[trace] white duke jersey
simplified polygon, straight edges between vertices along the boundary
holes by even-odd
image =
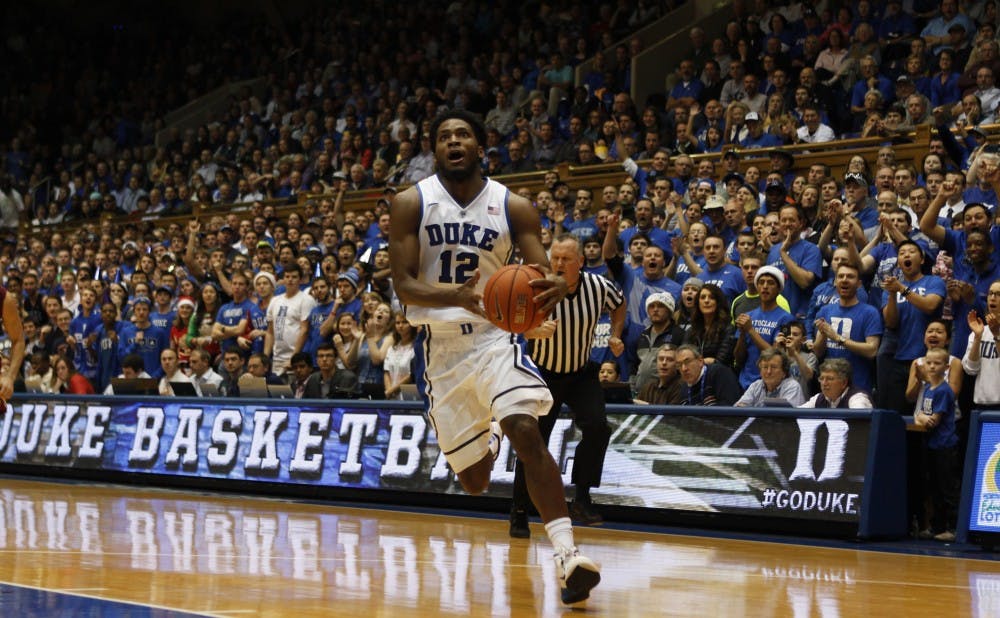
[[[497,270],[512,261],[514,250],[508,207],[509,190],[504,186],[488,178],[484,188],[466,207],[461,207],[447,191],[435,174],[419,182],[416,186],[420,196],[421,212],[418,234],[420,252],[417,276],[419,281],[441,288],[455,288],[468,281],[478,269],[481,273],[475,290],[482,295],[486,283]],[[459,307],[439,307],[406,306],[406,317],[412,324],[447,325],[454,326],[460,323],[486,323],[486,319]]]

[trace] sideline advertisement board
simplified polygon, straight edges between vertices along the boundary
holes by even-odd
[[[391,501],[391,492],[462,496],[461,487],[440,453],[435,436],[417,403],[343,401],[53,397],[14,401],[0,420],[0,467],[9,472],[44,469],[48,475],[65,468],[101,479],[101,472],[147,475],[234,484],[278,483],[314,496],[317,489],[382,492],[368,499]],[[898,500],[873,499],[905,486],[899,463],[903,431],[900,417],[883,412],[825,411],[821,417],[811,410],[608,406],[612,433],[601,486],[592,491],[596,503],[617,509],[650,513],[636,519],[670,523],[669,512],[804,522],[848,524],[860,536],[891,536],[905,529],[905,495]],[[567,486],[571,484],[573,459],[580,436],[567,417],[558,421],[549,444]],[[487,497],[509,498],[514,458],[506,439],[496,464]],[[154,476],[140,482],[156,484]]]
[[[969,541],[993,547],[1000,546],[1000,412],[989,412],[973,411],[970,422],[970,429],[962,488],[962,498],[959,513],[959,524],[956,536],[959,542]]]

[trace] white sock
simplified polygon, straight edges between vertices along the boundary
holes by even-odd
[[[562,517],[545,523],[545,528],[550,540],[557,551],[564,550],[570,551],[575,546],[571,519],[568,517]]]

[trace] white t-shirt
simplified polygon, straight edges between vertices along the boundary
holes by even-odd
[[[389,374],[390,382],[395,383],[410,373],[411,362],[415,355],[414,345],[411,343],[393,345],[389,350],[383,363],[383,370]],[[397,393],[395,398],[400,399],[401,395]]]
[[[273,324],[274,342],[272,353],[272,371],[277,375],[283,375],[286,371],[303,326],[303,322],[308,319],[309,313],[316,305],[315,299],[308,293],[300,291],[290,298],[285,294],[273,297],[267,309],[267,319],[269,324]]]

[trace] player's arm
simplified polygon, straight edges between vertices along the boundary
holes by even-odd
[[[533,280],[530,285],[541,290],[534,300],[541,305],[540,312],[549,313],[567,295],[567,285],[563,277],[552,273],[547,255],[541,241],[540,228],[540,219],[535,209],[527,199],[510,193],[508,204],[508,209],[512,227],[512,234],[525,263],[539,268],[546,276],[542,279]]]
[[[403,304],[430,307],[461,307],[471,312],[485,317],[480,295],[476,293],[475,288],[480,276],[478,270],[462,285],[450,288],[440,288],[417,280],[420,256],[419,233],[420,211],[420,200],[418,191],[412,187],[395,197],[391,213],[392,221],[389,243],[390,262],[395,292]]]
[[[25,352],[25,343],[22,328],[22,324],[18,304],[13,294],[8,293],[5,298],[2,309],[2,318],[3,326],[11,342],[10,359],[10,365],[8,371],[0,377],[0,398],[7,401],[13,393],[13,383],[21,370]]]

